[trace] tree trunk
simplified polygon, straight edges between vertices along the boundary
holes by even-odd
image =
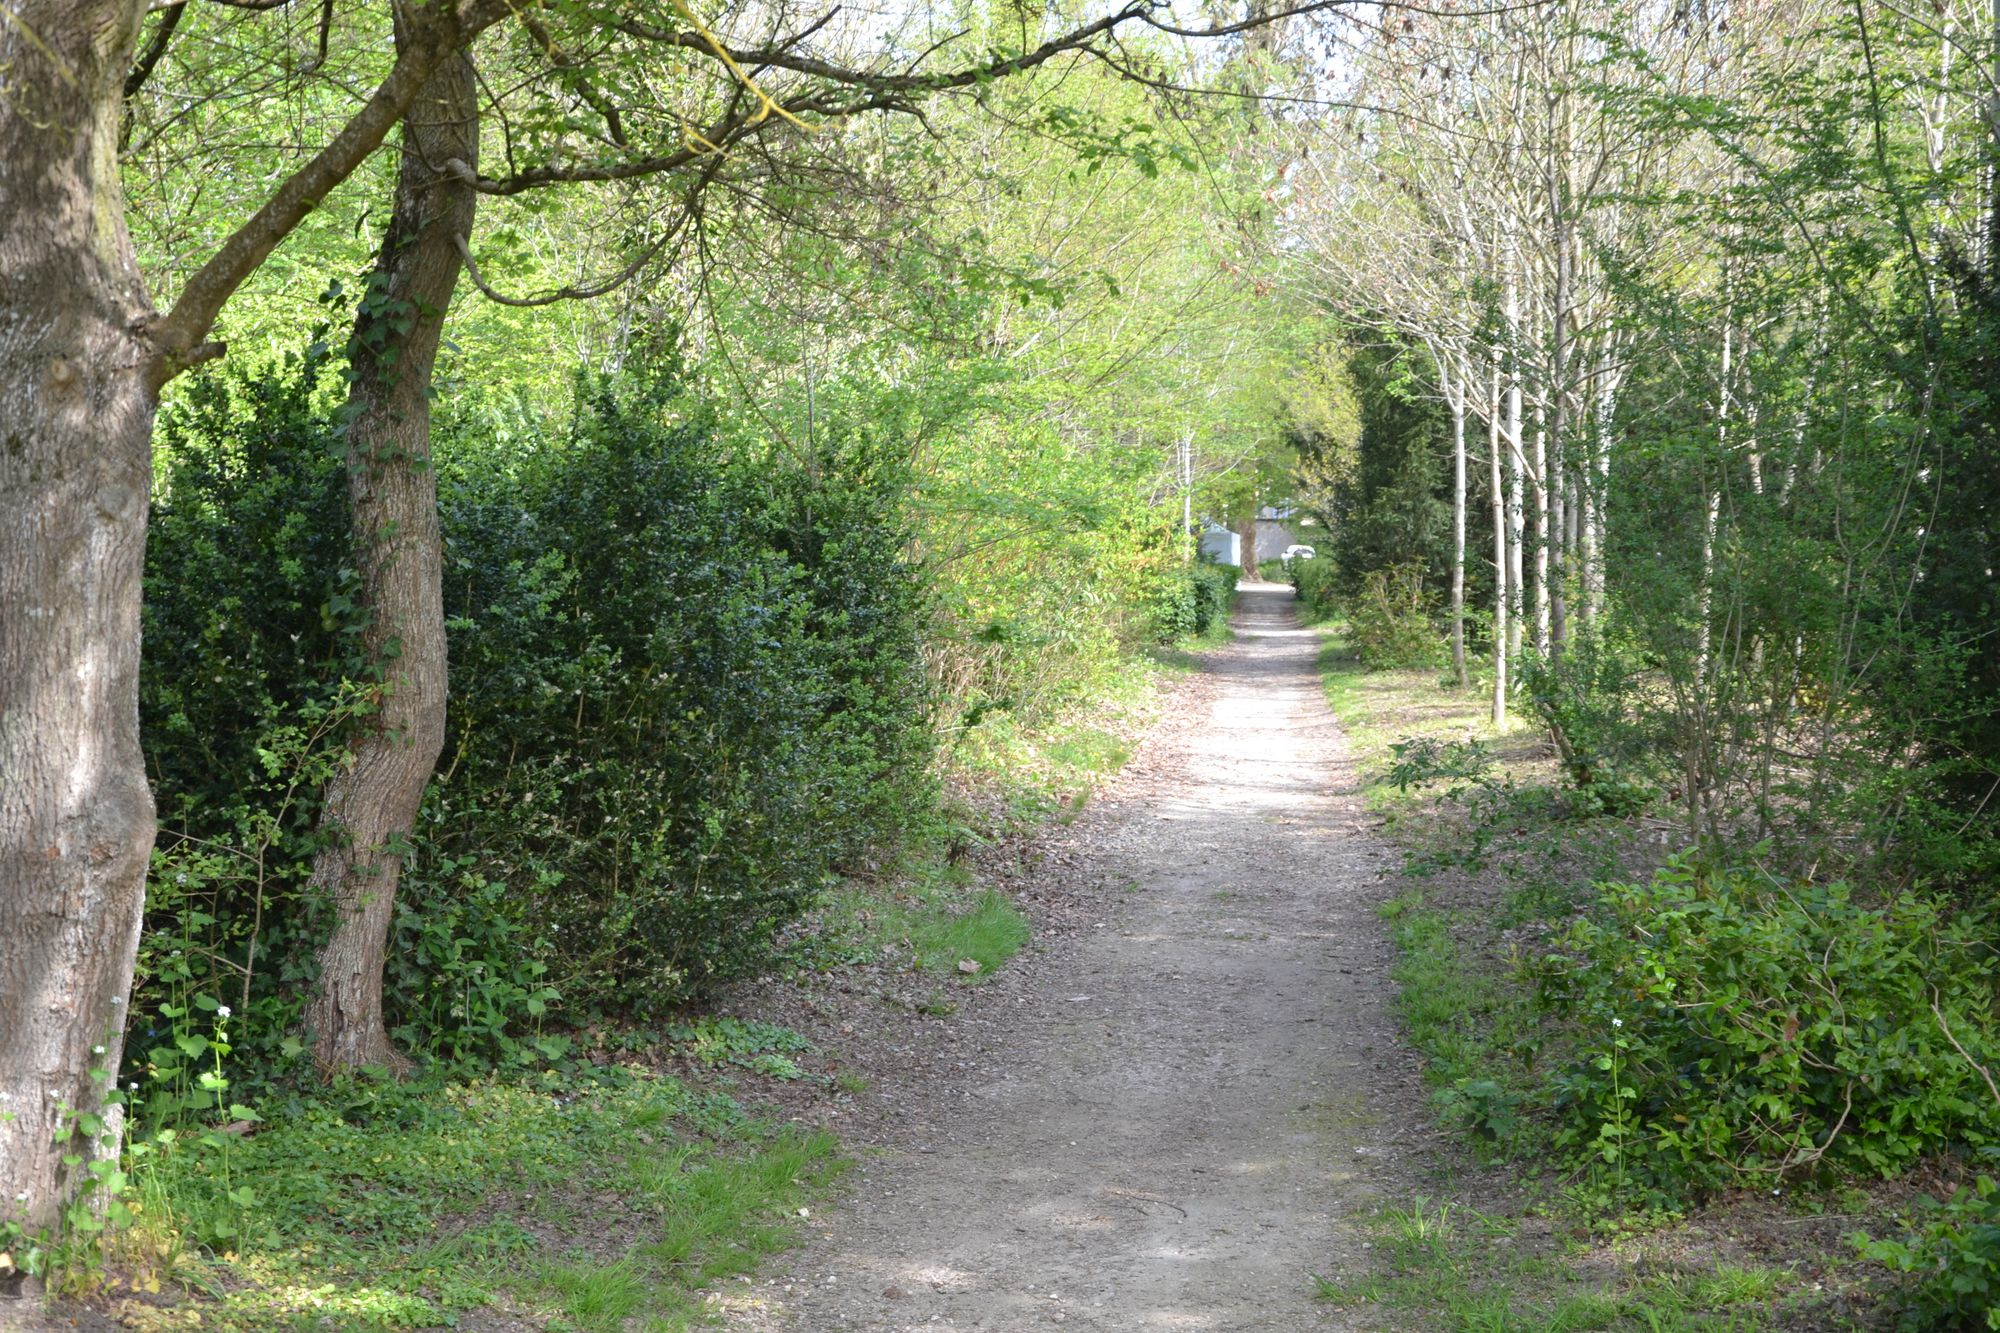
[[[1505,317],[1509,344],[1504,435],[1508,477],[1506,508],[1508,619],[1506,639],[1508,656],[1518,656],[1521,646],[1524,579],[1523,541],[1524,537],[1524,508],[1523,407],[1519,360],[1520,311],[1518,282],[1510,272],[1507,289]]]
[[[1696,614],[1697,654],[1696,676],[1699,688],[1706,689],[1711,657],[1713,587],[1715,576],[1715,550],[1719,527],[1721,495],[1719,485],[1704,491],[1704,520]],[[1726,307],[1723,327],[1716,418],[1718,471],[1727,469],[1734,347],[1734,332],[1730,313]]]
[[[1192,497],[1193,493],[1193,431],[1189,430],[1183,433],[1178,445],[1178,459],[1182,500],[1182,537],[1181,546],[1185,563],[1191,565],[1199,559],[1200,536],[1193,519]]]
[[[1537,654],[1546,658],[1550,651],[1551,613],[1550,588],[1551,491],[1546,423],[1538,418],[1534,438],[1535,442],[1531,465],[1536,482],[1533,515],[1534,549],[1533,570],[1534,647]]]
[[[404,849],[443,743],[447,692],[446,641],[441,595],[442,551],[429,437],[429,392],[443,320],[462,267],[461,249],[472,227],[478,130],[473,65],[461,54],[445,58],[406,114],[394,213],[357,317],[352,346],[355,375],[348,404],[347,449],[351,515],[367,619],[363,645],[380,680],[379,706],[353,744],[351,763],[329,788],[324,818],[332,837],[315,864],[311,885],[336,908],[336,922],[319,956],[320,976],[305,1017],[315,1059],[324,1070],[378,1065],[400,1075],[410,1065],[388,1038],[382,1010],[382,971]]]
[[[116,152],[121,88],[132,57],[145,0],[13,0],[0,30],[0,220],[0,598],[0,1220],[34,1233],[55,1226],[96,1158],[116,1149],[118,1110],[103,1103],[119,1062],[155,821],[138,739],[139,614],[158,357],[148,335],[152,317],[126,228]]]
[[[1604,538],[1605,507],[1608,502],[1608,477],[1618,378],[1609,365],[1601,363],[1595,398],[1592,427],[1580,485],[1583,506],[1580,557],[1583,567],[1583,613],[1586,627],[1594,632],[1603,613],[1606,582]]]
[[[1544,653],[1559,657],[1567,634],[1566,583],[1569,551],[1568,478],[1566,439],[1570,370],[1569,324],[1573,292],[1569,185],[1570,123],[1567,99],[1551,109],[1555,146],[1547,179],[1555,258],[1547,419],[1549,458],[1542,470],[1541,547],[1538,557],[1541,611],[1537,628]]]
[[[1241,522],[1238,527],[1242,576],[1247,580],[1255,580],[1258,576],[1257,529],[1256,509],[1253,507],[1249,518]]]
[[[1491,510],[1494,547],[1495,587],[1493,651],[1494,679],[1492,702],[1492,723],[1497,728],[1504,726],[1507,719],[1509,604],[1511,594],[1509,585],[1507,507],[1503,475],[1501,425],[1501,378],[1497,361],[1492,374],[1489,403],[1488,434],[1490,465]]]
[[[1451,578],[1451,650],[1453,667],[1458,687],[1464,690],[1469,682],[1465,650],[1465,617],[1464,598],[1467,513],[1466,402],[1470,389],[1470,385],[1462,382],[1450,396],[1454,450],[1454,542]]]

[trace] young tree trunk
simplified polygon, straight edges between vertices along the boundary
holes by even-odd
[[[1256,509],[1253,505],[1249,517],[1238,524],[1242,576],[1247,580],[1258,578],[1257,528]]]
[[[1178,459],[1182,500],[1182,543],[1183,563],[1192,565],[1199,558],[1200,537],[1194,522],[1192,502],[1193,490],[1193,431],[1189,429],[1183,433],[1178,445]]]
[[[1517,280],[1510,274],[1507,290],[1505,315],[1510,347],[1507,379],[1504,440],[1507,468],[1506,535],[1508,571],[1506,581],[1508,595],[1507,655],[1519,656],[1522,638],[1525,516],[1524,511],[1523,402],[1519,363],[1520,306]]]
[[[1541,549],[1537,561],[1540,580],[1538,630],[1545,653],[1558,657],[1567,635],[1567,607],[1565,590],[1568,520],[1566,501],[1568,480],[1566,436],[1570,372],[1569,331],[1573,293],[1569,184],[1570,124],[1566,99],[1550,113],[1557,127],[1547,183],[1555,259],[1547,417],[1550,456],[1543,470]]]
[[[1583,509],[1581,518],[1580,557],[1583,568],[1583,612],[1585,624],[1594,630],[1603,614],[1605,590],[1604,518],[1608,495],[1611,437],[1615,413],[1617,377],[1610,365],[1600,362],[1591,433],[1580,484]]]
[[[1704,495],[1704,520],[1696,614],[1697,655],[1696,676],[1699,690],[1706,688],[1712,655],[1712,616],[1716,545],[1719,529],[1721,494],[1719,485],[1706,488]],[[1734,354],[1734,329],[1726,313],[1722,333],[1719,383],[1716,416],[1718,470],[1726,468],[1730,436],[1731,388]]]
[[[1467,511],[1466,402],[1470,386],[1462,382],[1450,396],[1454,451],[1454,539],[1451,581],[1451,650],[1454,673],[1459,688],[1466,688],[1469,683],[1465,649],[1465,609],[1464,600]]]
[[[403,854],[444,739],[447,686],[445,632],[441,596],[442,551],[429,437],[429,393],[442,324],[463,264],[461,251],[474,219],[478,133],[474,73],[470,57],[460,53],[442,61],[406,114],[395,204],[384,245],[357,315],[346,435],[351,516],[367,616],[363,642],[380,683],[379,706],[353,744],[352,761],[328,790],[324,818],[332,836],[313,867],[312,887],[332,902],[337,919],[319,957],[320,975],[304,1019],[316,1060],[323,1069],[381,1066],[400,1074],[410,1067],[388,1038],[382,1010],[382,972]]]
[[[1550,576],[1551,492],[1546,424],[1538,419],[1534,437],[1534,451],[1531,465],[1535,479],[1533,584],[1534,646],[1537,654],[1546,657],[1550,650],[1551,612],[1549,580]]]
[[[1549,651],[1552,658],[1560,658],[1567,635],[1568,607],[1565,584],[1569,567],[1570,482],[1564,463],[1563,452],[1559,446],[1554,449],[1550,466],[1551,482],[1549,561]]]
[[[116,1149],[116,1108],[104,1115],[104,1095],[119,1063],[155,819],[138,740],[139,609],[159,357],[148,336],[152,317],[125,224],[117,157],[120,92],[132,55],[145,0],[11,0],[0,38],[0,332],[0,1220],[36,1232],[54,1225],[96,1157]]]
[[[1494,679],[1492,702],[1492,723],[1497,728],[1504,726],[1507,716],[1509,607],[1508,534],[1506,494],[1503,477],[1501,425],[1501,377],[1497,360],[1490,381],[1488,424],[1492,528],[1494,547],[1495,586],[1493,647]]]

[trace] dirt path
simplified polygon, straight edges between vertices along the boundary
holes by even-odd
[[[1314,1330],[1344,1327],[1339,1316],[1312,1301],[1311,1273],[1353,1268],[1366,1238],[1356,1222],[1377,1198],[1409,1190],[1423,1104],[1385,1011],[1387,954],[1373,910],[1391,854],[1365,830],[1347,749],[1315,676],[1316,636],[1298,626],[1288,589],[1250,583],[1239,601],[1236,642],[1212,655],[1124,779],[1069,832],[1084,877],[1113,884],[1078,931],[1061,938],[974,1021],[974,1047],[910,1048],[911,1061],[947,1062],[959,1095],[923,1099],[877,1124],[880,1151],[866,1151],[845,1197],[826,1212],[818,1237],[733,1308],[729,1325],[744,1329],[855,1329]]]

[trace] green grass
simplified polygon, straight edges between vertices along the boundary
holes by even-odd
[[[1790,1276],[1782,1271],[1721,1265],[1709,1273],[1653,1278],[1593,1275],[1564,1257],[1539,1254],[1518,1242],[1516,1223],[1451,1202],[1417,1198],[1405,1206],[1384,1208],[1372,1218],[1373,1252],[1382,1267],[1365,1272],[1312,1275],[1315,1299],[1349,1310],[1373,1312],[1389,1328],[1462,1333],[1753,1333],[1774,1327],[1768,1319]]]
[[[933,917],[913,924],[909,939],[921,966],[930,971],[955,973],[961,960],[970,960],[979,963],[980,971],[967,978],[975,981],[1006,963],[1028,940],[1030,931],[1028,920],[998,890],[988,889],[980,893],[966,910],[950,915]]]
[[[187,1327],[191,1313],[207,1331],[432,1327],[505,1296],[552,1329],[619,1330],[638,1314],[648,1330],[679,1330],[700,1322],[703,1286],[740,1273],[791,1241],[799,1208],[822,1192],[845,1166],[832,1137],[767,1126],[725,1096],[627,1070],[594,1075],[469,1084],[344,1084],[286,1107],[268,1106],[262,1131],[246,1139],[207,1143],[188,1133],[139,1159],[134,1192],[141,1214],[110,1270],[128,1284],[153,1282],[194,1293],[162,1310],[133,1313],[139,1327]]]
[[[937,863],[911,869],[894,885],[853,883],[829,893],[813,944],[817,956],[831,955],[836,961],[866,961],[911,966],[939,976],[977,982],[1006,963],[1026,944],[1031,931],[1027,920],[999,890],[979,887],[968,873],[959,868]],[[977,974],[959,974],[957,964],[966,958],[979,963]]]

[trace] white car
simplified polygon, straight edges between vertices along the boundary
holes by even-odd
[[[1281,556],[1282,562],[1289,566],[1294,560],[1316,558],[1316,549],[1310,545],[1296,543],[1286,547]]]

